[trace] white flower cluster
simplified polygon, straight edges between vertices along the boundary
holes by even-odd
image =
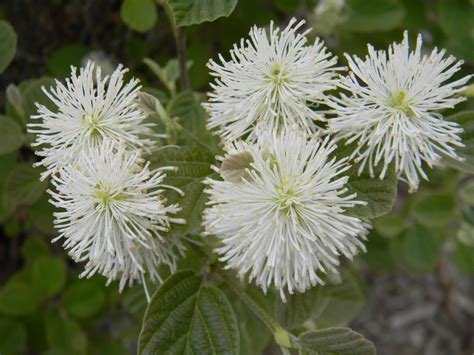
[[[210,60],[211,75],[217,77],[215,84],[210,84],[215,91],[209,94],[209,103],[203,104],[210,116],[208,128],[217,128],[223,139],[229,142],[247,135],[248,140],[256,141],[262,133],[291,128],[311,133],[317,130],[316,121],[324,119],[321,113],[311,107],[323,103],[325,98],[325,92],[336,87],[336,71],[342,69],[334,67],[338,59],[328,53],[323,42],[317,39],[313,45],[307,45],[307,34],[309,30],[302,33],[296,32],[303,26],[304,21],[297,22],[294,18],[282,32],[271,23],[269,36],[264,28],[253,27],[250,32],[250,41],[241,40],[240,46],[235,45],[230,54],[233,60],[227,61],[220,55],[221,65]]]
[[[351,70],[350,74],[342,79],[339,86],[350,94],[330,98],[328,103],[334,110],[335,117],[329,120],[329,130],[349,143],[357,141],[357,147],[351,156],[359,165],[360,173],[367,166],[373,176],[376,165],[384,166],[379,178],[383,179],[390,164],[394,162],[396,171],[403,180],[408,182],[411,193],[417,190],[420,176],[425,179],[424,165],[431,167],[439,163],[442,154],[458,159],[455,148],[463,145],[459,136],[463,129],[456,123],[444,120],[440,110],[451,108],[466,98],[456,95],[465,90],[465,85],[472,76],[466,76],[448,83],[447,80],[460,70],[462,63],[451,56],[445,59],[445,50],[434,49],[429,55],[422,55],[422,37],[418,35],[415,51],[410,51],[408,33],[404,32],[404,40],[399,44],[395,43],[390,46],[388,52],[375,50],[372,46],[368,46],[369,53],[364,62],[359,57],[346,55]]]
[[[349,178],[343,174],[351,167],[345,163],[347,159],[337,160],[329,156],[337,147],[327,139],[308,139],[304,134],[289,132],[260,141],[255,144],[238,141],[228,148],[228,157],[234,157],[247,153],[249,160],[246,177],[237,182],[208,179],[211,206],[206,210],[204,218],[207,232],[221,237],[223,246],[216,250],[227,263],[227,267],[236,269],[241,277],[246,274],[265,290],[272,284],[279,289],[283,300],[285,287],[291,294],[295,290],[302,292],[317,284],[324,283],[317,271],[337,273],[338,258],[340,254],[352,259],[358,248],[365,249],[359,238],[367,235],[367,225],[359,219],[343,214],[346,209],[362,203],[356,200],[355,194],[348,194],[346,184]]]
[[[120,66],[109,76],[102,77],[100,68],[89,61],[77,76],[75,67],[65,84],[56,81],[56,87],[44,92],[56,106],[55,111],[38,104],[38,115],[32,117],[40,122],[29,124],[29,131],[37,136],[33,145],[39,147],[37,153],[42,159],[39,164],[47,168],[42,178],[51,177],[55,191],[49,191],[52,197],[51,203],[61,210],[55,213],[55,225],[60,233],[58,239],[64,239],[64,246],[75,260],[85,262],[85,270],[82,275],[89,277],[96,273],[106,276],[109,281],[120,280],[120,290],[127,284],[143,281],[146,274],[152,281],[159,280],[158,267],[163,264],[175,270],[177,255],[183,252],[181,241],[163,237],[171,223],[185,223],[181,220],[170,216],[180,211],[177,205],[168,205],[162,196],[164,172],[172,167],[150,170],[149,164],[141,158],[142,150],[150,151],[153,143],[150,137],[152,133],[150,126],[144,123],[146,117],[136,106],[134,102],[140,89],[137,80],[133,79],[124,85],[125,70]]]
[[[252,27],[249,40],[243,40],[230,51],[230,60],[219,55],[220,63],[210,61],[211,74],[216,78],[207,103],[203,104],[209,115],[208,127],[221,136],[226,151],[216,169],[221,179],[207,178],[207,192],[210,198],[202,220],[207,234],[216,235],[221,242],[216,251],[226,266],[259,285],[264,291],[273,286],[279,290],[282,300],[286,293],[303,292],[315,285],[324,283],[324,274],[337,274],[341,256],[351,259],[361,250],[370,226],[369,222],[349,215],[348,209],[364,203],[348,187],[349,162],[355,162],[359,174],[366,170],[382,179],[393,166],[399,177],[408,183],[410,191],[417,190],[420,177],[427,179],[425,168],[438,164],[442,155],[458,158],[455,149],[462,146],[460,125],[445,120],[439,111],[453,107],[463,99],[460,95],[471,76],[448,82],[463,64],[435,49],[429,54],[422,54],[422,39],[418,37],[415,50],[410,51],[407,32],[401,44],[393,43],[387,51],[376,51],[371,45],[366,59],[347,56],[350,71],[345,77],[338,74],[342,69],[320,39],[308,45],[307,31],[300,31],[305,22],[292,19],[283,31],[271,24],[269,29]],[[65,247],[74,259],[85,263],[84,277],[99,273],[111,280],[119,280],[121,288],[136,281],[145,283],[145,276],[160,281],[159,266],[166,265],[174,272],[178,256],[184,252],[183,241],[165,234],[173,223],[186,223],[175,216],[180,207],[167,204],[163,196],[164,189],[179,189],[163,184],[164,172],[174,167],[151,170],[141,153],[153,151],[153,131],[135,102],[140,88],[137,80],[124,81],[125,70],[120,66],[109,76],[102,77],[100,68],[89,62],[78,72],[73,68],[71,77],[45,92],[55,106],[55,111],[40,104],[28,131],[36,135],[37,154],[43,159],[38,164],[45,168],[42,178],[52,177],[51,203],[59,209],[55,223]],[[356,146],[349,157],[337,159],[334,155],[336,143]],[[343,92],[338,96],[331,96],[329,92],[338,88]]]
[[[230,51],[230,61],[219,55],[221,64],[210,61],[211,74],[216,77],[208,101],[204,106],[210,116],[208,126],[219,134],[226,145],[226,153],[219,168],[215,168],[224,180],[208,179],[209,206],[204,214],[204,225],[208,234],[216,235],[222,243],[216,250],[229,268],[235,269],[241,277],[247,276],[265,290],[273,284],[285,299],[285,292],[304,291],[314,285],[323,283],[322,273],[336,273],[340,254],[350,259],[364,246],[362,242],[370,226],[367,222],[347,215],[347,209],[361,203],[355,194],[348,194],[347,159],[338,160],[331,156],[335,148],[331,136],[341,144],[356,143],[356,148],[348,159],[357,163],[359,175],[367,168],[374,176],[374,167],[383,167],[379,178],[383,179],[392,162],[399,177],[408,182],[411,191],[417,190],[419,176],[426,178],[422,165],[433,166],[439,162],[441,153],[456,158],[455,147],[462,146],[459,135],[463,131],[456,123],[445,121],[439,111],[453,106],[464,99],[458,96],[470,77],[465,77],[447,84],[448,79],[459,70],[462,63],[436,49],[429,55],[422,55],[420,36],[414,52],[409,50],[407,33],[401,45],[394,43],[387,51],[376,51],[370,46],[366,60],[348,56],[350,71],[348,75],[337,77],[337,59],[329,53],[318,38],[313,45],[307,44],[307,32],[297,32],[304,24],[293,19],[283,31],[271,25],[269,32],[262,28],[252,27],[249,40],[243,40]],[[330,96],[327,91],[338,87],[346,91],[338,97]],[[329,105],[329,119],[317,106],[321,104]]]

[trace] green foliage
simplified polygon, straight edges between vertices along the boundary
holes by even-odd
[[[238,319],[239,332],[240,336],[240,354],[262,354],[264,350],[272,340],[272,334],[261,320],[250,310],[246,304],[242,302],[238,296],[228,288],[225,288],[224,290]],[[273,298],[271,294],[266,295],[266,298],[261,291],[253,287],[246,287],[245,292],[270,313],[272,312],[273,302]]]
[[[289,0],[276,0],[274,1],[277,8],[282,11],[287,13],[291,13],[297,10],[299,5],[298,2],[299,1]]]
[[[14,57],[16,50],[17,42],[17,38],[16,34],[14,30],[8,22],[4,21],[0,21],[0,74],[6,69]]]
[[[456,212],[456,205],[453,196],[440,193],[426,195],[425,196],[419,195],[413,207],[413,213],[416,220],[421,224],[428,227],[442,227],[448,225],[454,217]]]
[[[263,354],[272,341],[282,346],[282,353],[341,355],[375,353],[373,345],[361,336],[345,327],[366,304],[366,287],[355,269],[341,267],[341,275],[323,275],[327,285],[319,285],[303,293],[294,292],[284,304],[271,288],[267,294],[245,282],[234,281],[242,293],[226,286],[214,269],[222,267],[212,252],[218,242],[214,237],[201,238],[202,213],[207,201],[204,179],[217,176],[211,166],[218,165],[215,156],[222,154],[219,138],[212,135],[206,127],[207,115],[201,105],[211,79],[206,64],[209,59],[226,52],[244,36],[252,25],[265,26],[272,19],[280,25],[293,16],[306,18],[308,27],[315,27],[314,34],[326,38],[331,51],[339,55],[345,52],[365,55],[368,41],[378,49],[400,40],[403,29],[409,29],[411,43],[418,32],[423,32],[426,48],[437,46],[466,61],[461,71],[463,75],[471,73],[474,60],[474,2],[470,0],[413,1],[409,0],[348,0],[339,5],[335,2],[317,16],[314,9],[321,1],[265,0],[122,0],[120,9],[98,21],[91,17],[83,24],[76,39],[69,33],[58,42],[53,37],[38,59],[24,44],[11,71],[4,72],[15,56],[17,36],[7,21],[0,21],[0,68],[6,87],[4,94],[5,111],[0,114],[0,212],[1,250],[7,251],[5,283],[0,287],[0,353],[79,354],[125,354],[136,341],[141,326],[138,353]],[[161,285],[147,285],[151,292],[158,288],[148,308],[142,284],[127,288],[120,295],[115,282],[106,289],[104,278],[78,279],[80,267],[67,262],[59,241],[51,248],[48,238],[59,236],[53,225],[55,208],[48,202],[48,181],[39,182],[40,168],[33,168],[35,147],[30,146],[34,136],[26,131],[39,103],[56,110],[43,91],[54,83],[50,77],[32,78],[28,76],[47,73],[60,80],[69,74],[70,65],[79,66],[91,48],[102,50],[116,62],[123,62],[131,71],[127,76],[139,77],[149,96],[140,96],[149,122],[156,124],[156,133],[166,133],[166,138],[157,142],[172,144],[144,157],[155,167],[176,166],[177,171],[168,171],[164,183],[181,189],[184,195],[168,188],[164,194],[168,203],[178,203],[182,209],[175,217],[187,219],[186,225],[174,224],[164,238],[184,237],[193,242],[177,264],[178,272]],[[372,177],[366,172],[358,176],[356,162],[350,172],[349,191],[368,204],[350,209],[346,213],[366,220],[374,226],[366,242],[367,251],[356,258],[370,275],[401,269],[405,272],[432,272],[438,267],[441,251],[447,251],[458,270],[471,276],[474,272],[474,130],[473,85],[464,94],[470,98],[455,109],[441,112],[446,118],[461,125],[463,146],[456,149],[462,160],[443,157],[441,167],[425,168],[430,181],[422,183],[418,193],[408,196],[404,182],[398,189],[396,175],[391,169],[383,180],[379,180],[380,166]],[[176,27],[186,27],[186,65],[193,89],[183,90],[179,84],[181,74],[175,46]],[[249,162],[246,156],[236,156],[223,163],[224,179],[236,179]],[[68,12],[73,4],[55,0],[56,9],[67,5]],[[103,23],[107,33],[96,31],[94,21]],[[261,314],[248,304],[249,299],[262,309]],[[160,270],[160,277],[167,278],[169,270]],[[347,156],[353,146],[340,155]]]
[[[54,311],[50,311],[44,315],[44,323],[46,331],[46,336],[49,348],[55,353],[64,354],[64,353],[81,354],[87,354],[87,339],[80,326],[77,322],[58,312]]]
[[[175,217],[186,219],[187,223],[182,225],[174,225],[171,230],[170,234],[183,236],[189,233],[197,231],[200,227],[202,220],[202,213],[207,199],[204,190],[205,186],[202,181],[212,174],[211,164],[214,162],[214,157],[207,151],[199,147],[192,146],[184,147],[176,147],[170,146],[160,149],[152,158],[152,162],[155,167],[172,166],[177,167],[176,171],[168,172],[164,183],[177,187],[182,190],[184,194],[183,196],[175,191],[169,190],[166,194],[170,203],[179,203],[181,210]]]
[[[458,242],[456,245],[455,251],[453,256],[454,262],[458,269],[462,272],[468,274],[474,274],[474,246],[465,245],[465,244]]]
[[[328,284],[314,287],[304,293],[297,293],[289,297],[288,301],[284,303],[280,302],[277,305],[277,318],[282,325],[289,329],[299,328],[306,325],[313,327],[321,328],[346,325],[354,316],[358,314],[366,302],[366,298],[363,292],[361,281],[357,276],[353,270],[345,270],[341,275],[341,279],[328,280]]]
[[[413,271],[424,272],[433,271],[437,263],[440,250],[440,238],[434,231],[418,225],[415,225],[408,229],[401,240],[401,256],[406,267]]]
[[[7,318],[0,318],[0,354],[16,354],[24,352],[26,347],[27,337],[26,330],[24,326],[21,322]]]
[[[394,170],[389,170],[383,180],[376,177],[375,178],[370,176],[369,172],[365,171],[359,176],[356,172],[354,167],[349,176],[348,188],[350,193],[357,193],[357,200],[366,202],[366,205],[357,205],[347,211],[350,215],[361,218],[370,218],[370,219],[382,216],[390,212],[397,196],[397,184],[398,180]],[[377,170],[374,175],[377,176]]]
[[[474,54],[472,50],[474,47],[474,36],[471,34],[474,29],[474,6],[466,0],[439,0],[437,4],[437,12],[441,29],[445,32],[448,37],[446,44],[449,50],[453,51],[453,54],[470,60],[474,60]]]
[[[120,13],[123,21],[132,29],[139,32],[145,32],[151,30],[154,26],[157,20],[157,12],[155,2],[152,0],[124,0],[121,6]]]
[[[142,285],[136,285],[135,287],[129,288],[124,291],[123,304],[125,310],[135,317],[137,321],[142,321],[147,306],[147,302],[145,294]]]
[[[32,264],[39,258],[46,257],[50,257],[51,253],[47,244],[42,238],[37,236],[27,238],[22,247],[21,252],[23,257],[27,264]]]
[[[69,44],[65,46],[60,48],[52,53],[48,59],[47,66],[49,73],[54,76],[58,78],[65,77],[69,75],[71,70],[71,66],[80,67],[83,59],[87,54],[90,50],[82,44],[76,43],[74,44]]]
[[[177,26],[187,26],[197,24],[208,21],[213,21],[221,17],[228,17],[233,11],[237,3],[237,0],[168,0]]]
[[[47,235],[54,235],[57,233],[53,223],[54,219],[54,215],[55,209],[48,201],[50,195],[44,194],[37,202],[36,202],[30,206],[30,211],[29,217],[31,222],[33,226],[41,232]]]
[[[31,280],[35,291],[42,299],[46,299],[56,295],[63,289],[66,281],[66,266],[64,261],[60,258],[56,257],[43,256],[34,260],[31,272]]]
[[[142,329],[140,334],[138,354],[160,354],[165,352],[175,354],[188,353],[211,354],[239,354],[239,335],[237,321],[232,308],[224,293],[220,289],[204,286],[202,278],[191,272],[183,271],[172,275],[158,290],[154,295],[146,311]]]
[[[369,33],[375,31],[385,31],[393,29],[400,26],[405,15],[405,10],[402,4],[397,0],[348,0],[348,3],[350,15],[343,28],[348,31]]]
[[[300,354],[306,354],[343,355],[375,355],[375,349],[374,345],[360,334],[348,328],[330,328],[322,330],[316,330],[305,332],[298,337],[298,342],[302,347]]]
[[[28,283],[20,279],[15,280],[13,279],[6,283],[0,290],[0,314],[11,316],[24,316],[29,315],[35,312],[39,306],[40,300],[35,291]]]
[[[395,237],[403,231],[405,227],[405,222],[403,218],[400,214],[395,213],[391,213],[378,218],[373,221],[373,225],[376,232],[380,235],[387,238]]]
[[[472,206],[474,205],[474,180],[471,180],[460,188],[459,192],[459,196],[462,200],[465,203]]]
[[[3,199],[4,193],[4,189],[3,187],[6,179],[11,170],[15,167],[16,163],[16,158],[12,153],[7,155],[0,155],[0,165],[1,169],[0,170],[0,222],[4,221],[8,216],[10,214],[11,210],[10,206],[5,206],[3,202],[4,198]]]
[[[39,181],[39,170],[32,167],[31,164],[23,163],[16,166],[8,175],[4,183],[3,202],[6,209],[13,210],[19,205],[31,205],[39,200],[39,199],[44,192],[47,186],[47,181]]]
[[[183,91],[170,101],[167,108],[168,112],[171,117],[177,117],[181,126],[183,127],[185,131],[182,144],[198,144],[211,151],[215,151],[214,144],[216,144],[214,137],[211,134],[206,128],[206,121],[207,117],[204,110],[191,91]]]
[[[93,279],[89,279],[71,284],[65,291],[63,300],[65,308],[66,308],[71,316],[79,319],[88,318],[98,314],[105,303],[105,294],[101,283]]]
[[[462,134],[460,135],[464,146],[456,149],[456,153],[463,159],[462,161],[456,160],[449,157],[444,157],[444,162],[450,166],[456,168],[465,173],[474,174],[474,110],[464,111],[447,117],[447,120],[458,123],[464,130]]]
[[[1,126],[0,135],[0,155],[1,155],[13,152],[19,149],[23,145],[24,139],[23,133],[20,126],[13,120],[6,116],[0,116],[0,128]]]

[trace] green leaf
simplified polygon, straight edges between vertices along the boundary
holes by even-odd
[[[66,281],[66,267],[65,262],[61,258],[55,257],[44,256],[36,259],[33,263],[31,273],[32,286],[34,287],[36,292],[44,299],[54,296],[62,290]]]
[[[474,226],[466,220],[462,220],[456,236],[458,241],[466,245],[474,247]]]
[[[438,6],[438,15],[439,23],[443,31],[450,36],[455,37],[472,38],[472,32],[474,29],[474,6],[465,0],[439,0],[437,4]]]
[[[139,339],[138,354],[145,354],[192,354],[239,354],[239,334],[237,321],[232,308],[224,293],[216,288],[203,286],[202,278],[189,271],[183,271],[175,274],[165,281],[154,295],[146,311]]]
[[[379,272],[393,271],[395,263],[390,250],[391,240],[396,237],[390,237],[390,240],[386,237],[382,237],[375,233],[369,233],[368,241],[364,243],[368,251],[361,255],[361,257],[368,265],[370,269]]]
[[[443,162],[447,165],[469,174],[474,174],[474,110],[470,111],[465,111],[446,117],[446,120],[452,121],[458,123],[464,130],[461,135],[462,143],[466,146],[456,148],[456,152],[463,161],[456,160],[450,157],[444,156]]]
[[[397,186],[398,180],[394,170],[389,170],[386,174],[383,180],[382,180],[377,177],[372,178],[368,171],[363,171],[361,175],[357,175],[357,167],[353,167],[349,176],[348,188],[350,193],[357,193],[356,200],[368,202],[366,205],[359,205],[347,210],[347,213],[355,217],[372,219],[387,214],[391,211],[396,199],[397,193]],[[375,170],[375,176],[378,176],[379,171]]]
[[[19,149],[23,144],[25,140],[20,126],[13,120],[6,116],[0,116],[0,155],[1,155],[13,152]]]
[[[348,21],[342,26],[345,30],[350,31],[368,33],[379,31],[388,31],[398,27],[401,25],[405,15],[405,10],[402,4],[397,0],[348,0],[349,11],[350,15]]]
[[[266,347],[270,344],[273,339],[272,334],[267,327],[239,297],[229,287],[224,287],[223,290],[226,294],[231,304],[235,314],[238,315],[238,322],[240,338],[240,354],[263,354]],[[245,293],[270,314],[273,312],[274,298],[275,294],[270,292],[265,295],[259,288],[246,284],[242,284]]]
[[[40,302],[33,289],[25,282],[22,280],[18,279],[16,280],[11,280],[4,285],[0,290],[0,313],[11,316],[23,316],[33,314],[38,308]]]
[[[79,43],[73,43],[62,47],[54,51],[49,57],[46,65],[50,74],[54,76],[59,78],[69,76],[71,70],[71,66],[80,67],[82,63],[83,58],[89,53],[89,49],[83,45]]]
[[[459,190],[459,196],[463,202],[471,206],[474,206],[474,180],[472,180],[463,185]]]
[[[32,264],[38,258],[51,255],[50,249],[47,243],[40,237],[27,237],[22,246],[21,252],[23,257],[28,264]]]
[[[428,272],[433,271],[437,263],[440,249],[440,239],[433,231],[419,225],[415,225],[406,231],[402,239],[401,250],[403,254],[401,257],[403,264],[411,270],[417,272]]]
[[[184,235],[200,229],[202,218],[202,212],[205,206],[207,199],[204,192],[204,185],[202,180],[212,174],[211,164],[214,162],[214,157],[207,151],[199,147],[181,147],[169,146],[161,149],[155,154],[150,159],[154,167],[167,166],[172,166],[177,167],[177,171],[167,172],[167,176],[164,183],[180,188],[184,193],[184,197],[172,190],[167,190],[165,195],[168,199],[169,203],[178,203],[182,210],[175,217],[186,219],[186,224],[181,225],[174,224],[170,232],[171,235]]]
[[[278,302],[276,311],[279,322],[288,329],[294,329],[302,326],[306,323],[320,328],[345,325],[358,314],[367,301],[362,289],[361,281],[353,270],[345,270],[341,273],[342,281],[338,284],[327,284],[323,286],[317,286],[303,293],[298,293],[291,295],[286,303]]]
[[[328,329],[308,331],[299,335],[298,342],[302,348],[302,354],[336,355],[374,355],[376,354],[374,345],[362,335],[348,328],[328,328]]]
[[[78,323],[55,310],[56,311],[50,311],[44,315],[44,321],[46,332],[46,336],[48,344],[53,353],[60,354],[73,354],[78,355],[87,353],[87,338]]]
[[[124,0],[122,4],[120,13],[123,21],[132,29],[139,32],[145,32],[151,30],[155,24],[157,20],[157,11],[155,3],[153,0]]]
[[[233,11],[237,3],[237,0],[168,0],[177,26],[187,26],[204,22],[209,21],[211,22],[221,17],[228,17]]]
[[[27,344],[27,336],[25,326],[18,321],[5,318],[0,319],[0,354],[16,354],[25,353],[25,349]]]
[[[12,105],[14,109],[16,114],[22,117],[24,115],[23,108],[24,104],[23,103],[23,98],[21,93],[19,87],[12,83],[10,83],[7,87],[6,92],[7,104],[11,104]]]
[[[29,216],[30,220],[35,228],[37,228],[41,232],[47,235],[53,236],[57,235],[57,231],[54,227],[54,213],[56,209],[53,205],[48,202],[48,195],[43,195],[37,202],[30,206],[29,211],[30,215]]]
[[[380,235],[384,237],[389,238],[394,237],[401,233],[405,228],[405,222],[401,215],[396,213],[392,213],[385,215],[373,220],[373,225],[376,232]]]
[[[5,21],[0,21],[0,74],[6,69],[13,59],[15,55],[17,43],[17,37],[15,31],[9,23]]]
[[[423,195],[418,195],[413,207],[413,215],[418,222],[424,226],[431,227],[442,227],[448,225],[453,219],[456,213],[456,203],[454,197],[450,195],[439,193],[433,193],[435,194]]]
[[[206,113],[200,104],[196,99],[193,93],[189,91],[183,91],[170,101],[167,108],[170,117],[178,117],[180,125],[183,127],[188,135],[184,137],[180,143],[187,144],[199,144],[211,151],[217,153],[218,138],[212,135],[206,127]],[[190,132],[192,136],[189,135]]]
[[[101,285],[95,279],[80,279],[68,287],[64,294],[63,301],[67,310],[71,316],[82,319],[91,317],[97,314],[101,310],[105,303],[105,294]]]
[[[24,125],[29,122],[31,116],[37,113],[37,108],[36,103],[44,105],[55,112],[57,109],[50,99],[46,96],[41,87],[48,89],[54,84],[54,80],[49,77],[42,77],[44,78],[32,79],[28,80],[21,83],[19,87],[22,96],[23,102],[23,110],[24,115],[20,118]]]
[[[3,203],[6,208],[12,211],[16,209],[17,206],[22,205],[31,205],[37,201],[38,201],[46,189],[48,182],[39,180],[40,170],[33,167],[26,163],[23,163],[16,166],[7,177],[4,184],[3,197]]]
[[[464,273],[469,274],[474,274],[474,247],[466,245],[462,243],[458,242],[456,245],[455,250],[453,256],[454,263],[459,270]]]

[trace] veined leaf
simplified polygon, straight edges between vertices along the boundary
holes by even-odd
[[[383,180],[377,177],[377,172],[375,172],[375,177],[371,177],[368,171],[364,171],[360,176],[356,172],[356,168],[352,167],[352,172],[349,176],[348,188],[351,193],[356,192],[357,194],[356,200],[368,202],[366,205],[357,205],[347,211],[350,215],[361,218],[367,218],[371,219],[382,216],[389,213],[391,211],[396,199],[398,179],[393,169],[388,171]]]
[[[208,21],[213,21],[220,17],[228,17],[233,11],[237,3],[237,0],[168,0],[177,26],[187,26]]]
[[[151,161],[154,167],[170,166],[177,167],[176,171],[167,172],[167,176],[164,183],[179,188],[184,192],[184,196],[172,190],[167,190],[165,194],[169,203],[178,203],[182,210],[175,217],[186,219],[186,224],[173,225],[170,233],[173,235],[184,235],[200,227],[202,220],[202,211],[205,207],[206,197],[204,193],[204,188],[203,179],[214,173],[210,166],[214,161],[214,157],[207,151],[199,147],[183,147],[169,146],[161,149],[151,157]]]
[[[138,354],[145,354],[239,354],[239,334],[237,321],[232,308],[224,293],[220,289],[204,286],[202,278],[189,271],[183,271],[175,274],[165,281],[153,296],[145,315],[139,339]]]
[[[326,329],[309,331],[301,334],[298,338],[298,342],[302,348],[301,354],[336,355],[375,355],[375,348],[372,342],[364,338],[364,336],[348,328],[330,328]]]

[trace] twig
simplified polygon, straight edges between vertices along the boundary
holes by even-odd
[[[175,39],[176,43],[177,53],[179,63],[181,90],[190,90],[191,88],[188,75],[186,59],[186,36],[185,29],[181,27],[178,27],[176,33]]]
[[[168,18],[174,35],[179,65],[181,90],[190,90],[191,88],[188,75],[186,61],[186,36],[184,28],[178,27],[176,25],[175,20],[168,2],[162,4],[164,8],[166,14]]]

